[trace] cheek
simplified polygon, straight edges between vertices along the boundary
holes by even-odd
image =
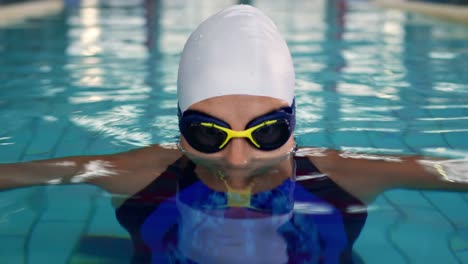
[[[187,150],[191,149],[189,150],[192,150],[192,148],[188,143],[183,135],[180,135],[180,145],[183,149]]]

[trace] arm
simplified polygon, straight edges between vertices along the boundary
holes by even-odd
[[[71,182],[73,176],[77,175],[81,171],[83,170],[85,164],[97,157],[67,157],[63,158],[20,163],[8,164],[0,164],[0,189],[7,189],[31,186],[31,185],[52,184],[68,183]]]
[[[178,150],[165,148],[156,145],[121,153],[110,155],[69,157],[54,159],[11,164],[0,164],[0,190],[46,184],[62,184],[85,183],[96,185],[112,193],[127,194],[133,194],[155,178],[170,164],[174,161],[181,155]]]
[[[329,175],[335,182],[354,195],[364,201],[371,201],[379,194],[384,191],[395,188],[459,191],[468,191],[468,182],[460,180],[454,180],[454,173],[450,171],[450,167],[456,165],[462,167],[467,167],[463,161],[438,160],[420,156],[380,156],[341,152],[332,150],[328,150],[319,155],[309,157],[321,171]],[[457,175],[463,174],[463,170],[459,170]],[[452,173],[452,175],[442,175],[445,173]],[[468,179],[465,171],[465,178]]]

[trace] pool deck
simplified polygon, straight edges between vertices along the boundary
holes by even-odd
[[[9,4],[4,6],[0,6],[0,27],[6,26],[20,22],[26,19],[31,18],[45,16],[57,13],[61,11],[64,6],[63,1],[59,0],[40,0],[42,1],[24,2],[25,3]]]
[[[388,8],[395,8],[407,11],[415,12],[432,16],[451,21],[464,23],[468,23],[468,7],[459,5],[441,4],[435,3],[419,2],[400,0],[373,0],[369,2],[372,2],[377,5]]]

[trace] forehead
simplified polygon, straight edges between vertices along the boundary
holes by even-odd
[[[223,120],[232,125],[237,124],[244,125],[254,118],[280,108],[289,106],[288,102],[274,98],[262,96],[242,95],[226,95],[224,96],[214,97],[199,102],[189,107],[188,109],[200,111]]]

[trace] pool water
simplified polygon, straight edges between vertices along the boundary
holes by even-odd
[[[186,39],[199,22],[226,6],[237,3],[233,1],[122,1],[83,1],[70,5],[61,13],[51,16],[32,19],[0,28],[0,163],[7,163],[66,156],[115,153],[155,143],[172,143],[177,140],[176,97],[176,76],[179,57]],[[249,1],[272,18],[285,36],[293,56],[297,79],[296,95],[298,108],[297,141],[302,145],[381,154],[412,154],[459,158],[468,158],[468,25],[455,24],[420,15],[379,8],[364,1]],[[131,252],[128,235],[116,221],[109,194],[92,186],[83,185],[63,186],[47,185],[0,192],[0,263],[127,263]],[[366,263],[468,263],[468,194],[411,190],[394,190],[382,194],[369,208],[369,218],[354,248]]]

